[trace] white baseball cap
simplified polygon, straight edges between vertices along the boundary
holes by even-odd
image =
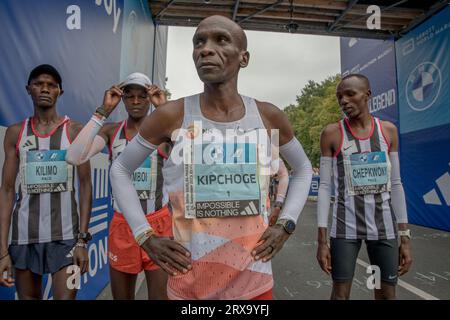
[[[122,88],[129,85],[133,85],[132,84],[141,86],[145,88],[148,85],[152,85],[151,80],[144,74],[137,72],[136,72],[127,76],[125,80],[123,81]]]

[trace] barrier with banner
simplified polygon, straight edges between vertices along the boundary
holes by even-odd
[[[37,64],[48,63],[54,65],[61,74],[64,93],[58,101],[57,109],[59,114],[66,114],[72,119],[85,123],[102,100],[104,91],[131,72],[140,71],[152,78],[157,85],[164,87],[160,80],[165,78],[165,57],[167,28],[154,27],[146,0],[40,0],[5,0],[0,2],[0,27],[3,31],[0,40],[0,54],[2,61],[0,76],[0,138],[2,142],[6,127],[32,115],[33,111],[32,102],[25,89],[29,73]],[[89,272],[81,277],[78,299],[95,299],[109,281],[107,249],[108,224],[112,215],[112,211],[108,177],[109,167],[107,154],[100,154],[91,161],[93,186],[93,204],[89,230],[94,235],[88,249],[90,260]],[[51,277],[44,277],[44,299],[52,299]],[[15,290],[0,287],[0,299],[15,299]],[[110,118],[114,121],[121,119],[125,116],[123,110],[112,114]],[[3,165],[4,155],[0,150],[0,169]],[[158,32],[160,41],[155,46],[155,36]],[[158,65],[158,70],[154,69],[154,65]]]
[[[410,32],[396,43],[400,119],[401,157],[401,169],[407,198],[409,219],[413,223],[444,230],[450,231],[450,96],[449,84],[450,80],[450,7],[448,7]]]

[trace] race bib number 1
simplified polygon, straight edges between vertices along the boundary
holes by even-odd
[[[256,215],[260,214],[260,188],[258,176],[257,148],[255,143],[210,143],[208,144],[192,144],[190,164],[185,165],[185,188],[186,218],[211,218]]]

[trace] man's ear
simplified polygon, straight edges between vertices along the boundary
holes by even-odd
[[[245,52],[242,52],[241,56],[240,67],[243,68],[247,67],[249,63],[250,55],[251,54],[247,51],[243,51]]]
[[[26,90],[29,95],[31,95],[31,87],[28,85],[26,85]]]
[[[61,88],[60,91],[59,96],[62,96],[64,92],[63,88],[62,90]]]
[[[369,100],[372,94],[371,89],[368,89],[366,93],[367,98],[367,102]]]

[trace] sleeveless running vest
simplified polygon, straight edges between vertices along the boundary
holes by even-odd
[[[18,196],[12,217],[11,245],[21,245],[74,239],[79,231],[79,216],[76,198],[78,194],[78,178],[74,167],[65,162],[65,153],[71,142],[69,136],[68,128],[69,118],[66,116],[59,126],[46,136],[42,136],[34,129],[34,118],[26,119],[23,123],[16,147],[20,162],[17,184],[19,185]]]
[[[163,181],[162,168],[164,164],[164,158],[158,154],[156,149],[133,174],[133,182],[139,197],[143,211],[147,214],[151,214],[160,209],[168,203],[168,196],[163,187]],[[117,129],[109,146],[111,162],[115,160],[125,148],[130,140],[127,136],[126,131],[126,120],[124,120]],[[114,211],[121,212],[115,201],[114,204]]]
[[[347,119],[341,120],[339,124],[341,133],[341,147],[333,158],[333,171],[336,200],[333,207],[333,216],[330,236],[334,238],[379,240],[384,239],[395,239],[397,234],[396,219],[390,202],[390,174],[389,145],[383,134],[380,119],[372,117],[372,129],[370,134],[367,138],[361,139],[354,134]]]
[[[242,96],[245,107],[245,116],[237,121],[225,123],[209,120],[202,115],[199,100],[200,94],[184,98],[184,117],[182,127],[178,133],[170,156],[163,170],[164,177],[173,213],[173,229],[175,238],[192,253],[193,268],[188,273],[169,277],[168,286],[168,295],[170,299],[251,299],[271,289],[273,285],[271,262],[253,261],[251,253],[267,226],[267,213],[266,202],[270,172],[270,155],[265,151],[270,150],[269,139],[255,101],[251,98]],[[261,137],[258,133],[264,133]]]

